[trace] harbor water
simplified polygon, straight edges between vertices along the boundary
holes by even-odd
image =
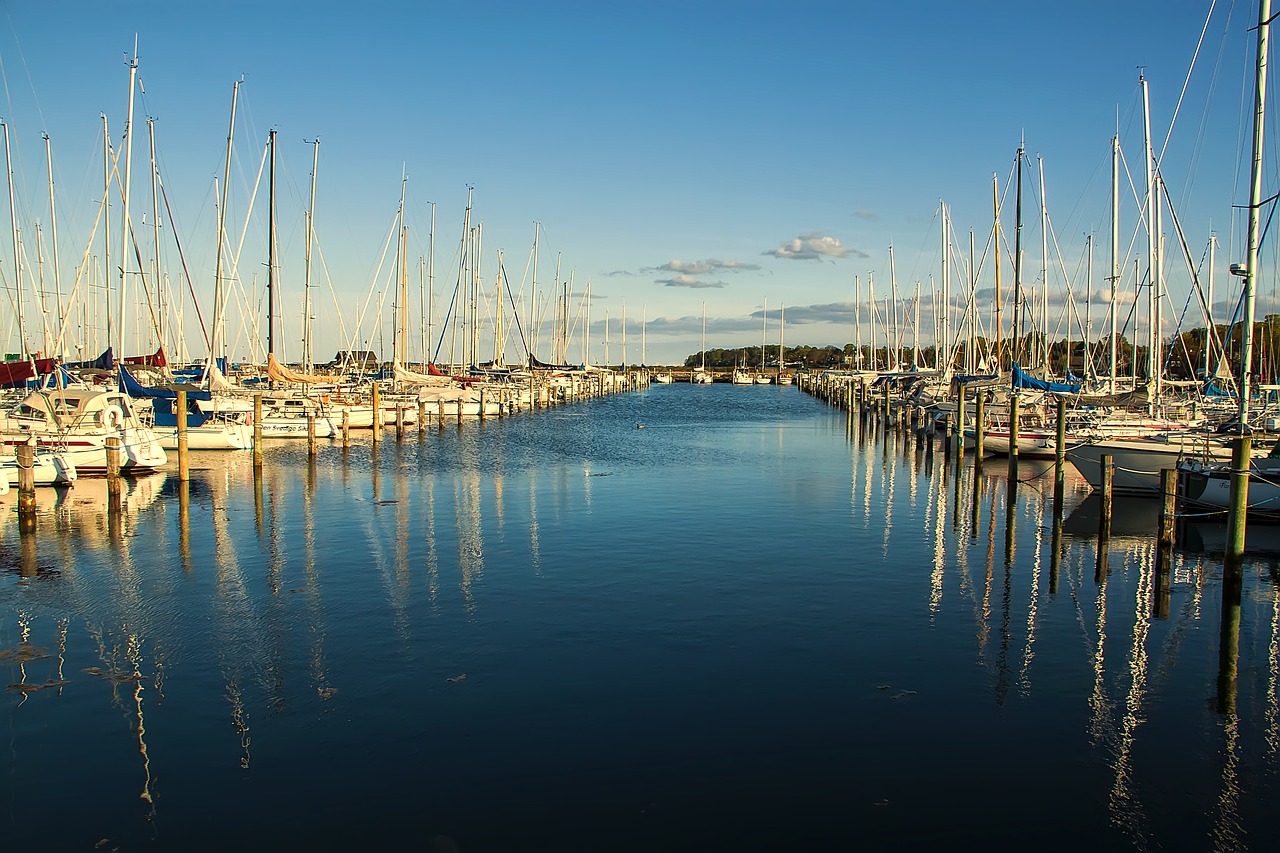
[[[1115,850],[1276,850],[1280,738],[1280,560],[1267,557],[1265,527],[1255,530],[1240,592],[1238,635],[1225,639],[1220,523],[1190,522],[1169,562],[1158,557],[1154,502],[1116,499],[1111,536],[1100,562],[1096,499],[1069,477],[1061,525],[1054,525],[1052,467],[1023,465],[1011,490],[1003,460],[962,461],[912,432],[858,422],[792,387],[674,384],[511,417],[359,436],[348,449],[327,441],[312,460],[303,441],[271,443],[258,478],[249,453],[193,454],[190,483],[162,474],[128,482],[121,512],[108,512],[105,481],[82,479],[67,491],[41,490],[35,531],[20,529],[11,492],[0,504],[0,663],[4,679],[3,832],[5,850],[421,849],[446,851],[935,849],[942,845]]]

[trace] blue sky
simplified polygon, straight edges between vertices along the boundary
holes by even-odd
[[[91,236],[101,190],[101,114],[106,113],[114,147],[122,142],[134,34],[144,92],[136,103],[132,218],[151,222],[146,118],[154,117],[159,167],[196,294],[206,316],[212,308],[215,239],[214,184],[223,170],[232,85],[242,77],[227,217],[231,243],[247,228],[237,270],[245,293],[260,300],[265,272],[265,184],[251,213],[249,202],[269,128],[277,131],[283,355],[298,356],[311,138],[321,139],[317,189],[316,352],[324,360],[347,340],[391,355],[391,308],[361,310],[390,288],[383,247],[394,221],[405,171],[413,319],[418,317],[418,259],[428,253],[431,202],[436,208],[436,300],[451,298],[468,184],[474,187],[474,219],[484,223],[482,275],[491,288],[500,248],[512,288],[520,288],[539,221],[540,356],[549,358],[547,297],[559,255],[562,280],[573,276],[575,321],[590,281],[591,359],[602,362],[605,311],[611,320],[609,361],[622,359],[619,319],[626,303],[628,361],[639,362],[642,311],[648,363],[674,363],[699,350],[704,302],[709,348],[760,344],[762,306],[769,306],[769,341],[776,342],[778,306],[786,303],[787,344],[842,345],[853,338],[853,278],[874,275],[879,299],[889,292],[888,248],[893,245],[898,289],[905,298],[940,276],[938,201],[948,201],[959,248],[967,255],[970,228],[981,255],[991,229],[991,175],[1007,183],[1019,140],[1026,139],[1024,261],[1029,287],[1041,268],[1037,158],[1043,158],[1054,241],[1051,308],[1063,301],[1067,279],[1083,305],[1083,235],[1095,232],[1094,291],[1102,290],[1107,260],[1110,140],[1119,119],[1126,160],[1141,190],[1138,65],[1150,80],[1154,134],[1163,141],[1211,5],[1207,2],[1037,4],[685,2],[0,3],[0,55],[26,266],[34,270],[36,222],[49,223],[43,132],[52,137],[63,292],[67,292]],[[1218,233],[1218,302],[1228,301],[1226,266],[1241,254],[1243,220],[1231,208],[1245,200],[1249,115],[1240,98],[1252,85],[1254,6],[1217,3],[1162,166],[1176,212],[1198,261],[1211,227]],[[1167,219],[1171,318],[1182,310],[1188,281]],[[1128,190],[1121,251],[1135,258],[1136,203]],[[256,330],[231,317],[232,356],[247,355]],[[167,234],[160,265],[175,281],[181,264]],[[0,265],[11,288],[12,252],[6,237]],[[193,356],[204,355],[188,313],[187,344]],[[1274,295],[1273,277],[1263,274],[1261,315]],[[113,254],[119,254],[119,199],[112,208]],[[151,343],[127,325],[126,351]],[[581,332],[575,332],[569,356],[581,361]],[[1013,261],[1005,255],[1003,273],[1008,292]],[[39,288],[24,270],[26,299]],[[988,261],[977,287],[991,287]],[[1013,228],[1011,195],[1003,227]],[[149,228],[139,250],[151,256]],[[1095,330],[1105,306],[1093,305]]]

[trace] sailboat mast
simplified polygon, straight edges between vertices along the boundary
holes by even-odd
[[[1111,260],[1109,320],[1110,332],[1110,368],[1109,385],[1110,391],[1115,392],[1117,375],[1118,343],[1117,309],[1118,284],[1120,277],[1119,221],[1119,162],[1120,156],[1119,139],[1116,135],[1112,140],[1112,181],[1111,244],[1110,248]]]
[[[888,360],[887,369],[892,370],[897,370],[899,366],[900,346],[901,342],[898,312],[898,293],[896,279],[896,272],[892,245],[889,245],[889,261],[891,284],[890,312],[892,320],[892,329],[887,332],[887,341],[892,344],[893,351]]]
[[[219,336],[224,309],[223,282],[223,260],[226,211],[237,101],[240,81],[235,81],[233,85],[233,93],[223,179],[221,190],[221,200],[217,215],[217,243],[215,261],[215,290],[213,320],[213,328],[211,332],[209,363],[206,367],[206,376],[208,372],[208,367],[213,364],[218,355],[220,341]]]
[[[1270,0],[1260,0],[1255,87],[1255,113],[1252,152],[1247,243],[1247,257],[1243,284],[1244,306],[1242,346],[1239,382],[1239,428],[1242,434],[1248,432],[1250,385],[1252,366],[1257,271],[1259,259],[1260,221],[1262,198],[1262,183],[1265,101],[1266,97],[1266,70],[1269,42]]]
[[[782,374],[785,361],[784,335],[785,323],[785,304],[780,304],[780,311],[779,339],[778,362],[778,377],[780,378]]]
[[[877,368],[876,337],[876,311],[874,293],[874,273],[869,270],[868,300],[870,316],[869,331],[870,361],[870,367],[871,371],[875,372]]]
[[[1050,366],[1049,351],[1049,320],[1048,301],[1049,297],[1048,282],[1048,266],[1049,262],[1048,243],[1048,223],[1045,180],[1044,173],[1043,158],[1038,156],[1037,161],[1039,174],[1040,188],[1041,236],[1042,247],[1041,276],[1042,280],[1041,307],[1042,364],[1045,370],[1049,371]]]
[[[1022,251],[1021,247],[1022,231],[1022,165],[1024,150],[1020,145],[1016,155],[1015,228],[1014,266],[1014,341],[1011,362],[1021,364],[1022,348],[1024,340],[1024,328],[1022,282]]]
[[[5,153],[11,223],[12,243],[14,262],[14,294],[18,324],[19,342],[22,353],[26,355],[28,350],[22,306],[21,275],[21,256],[16,215],[16,208],[8,126],[6,122],[0,122],[0,126],[4,133]]]
[[[314,358],[311,335],[311,309],[312,253],[315,233],[314,224],[319,138],[312,140],[313,152],[313,164],[310,177],[309,205],[306,219],[307,231],[304,267],[304,294],[303,339],[302,337],[304,371],[311,371]]]
[[[994,369],[997,374],[1001,371],[1002,329],[1003,318],[1002,313],[1001,276],[1001,257],[1002,253],[1000,223],[1000,210],[998,180],[998,176],[993,172],[993,227],[995,251],[994,256],[995,304],[995,365]]]
[[[428,346],[433,339],[432,328],[434,313],[434,253],[435,231],[436,203],[431,202],[430,228],[427,267],[427,288],[425,332],[426,336],[423,345],[423,352],[424,370],[426,364],[432,360],[431,356],[428,351]]]
[[[103,136],[103,213],[102,217],[104,238],[103,245],[103,276],[105,315],[105,328],[107,347],[111,346],[114,339],[113,331],[110,291],[110,247],[111,243],[109,205],[111,190],[110,174],[111,170],[110,141],[107,115],[102,112]]]
[[[1204,366],[1205,382],[1211,381],[1213,377],[1210,371],[1211,367],[1211,358],[1210,351],[1215,329],[1213,314],[1214,277],[1216,258],[1216,246],[1217,242],[1216,235],[1211,235],[1209,241],[1209,257],[1208,266],[1206,328],[1204,347]]]
[[[61,319],[66,316],[63,309],[58,251],[57,222],[50,136],[46,132],[43,137],[45,141],[50,205],[51,229],[54,286],[58,315]],[[49,353],[49,355],[61,354],[64,347],[62,340],[62,331],[60,328],[58,343],[60,353]]]
[[[942,349],[947,359],[943,368],[945,374],[951,368],[951,345],[949,311],[950,305],[950,247],[949,232],[950,228],[948,208],[944,200],[940,202],[941,245],[940,249],[942,302],[940,315]]]
[[[763,375],[766,365],[766,356],[765,352],[767,331],[767,297],[762,304],[762,334],[761,363],[760,368]]]
[[[1157,203],[1150,126],[1149,92],[1146,77],[1140,74],[1143,110],[1146,211],[1148,282],[1147,379],[1149,384],[1155,381],[1158,365],[1156,329],[1156,299],[1157,260],[1156,207]],[[1154,397],[1150,406],[1154,407]]]
[[[156,332],[162,348],[164,344],[164,335],[163,330],[164,316],[163,293],[161,283],[158,202],[158,174],[155,157],[154,119],[148,118],[147,122],[148,126],[153,225],[154,263],[154,277],[156,316]]]
[[[862,342],[860,308],[859,296],[860,294],[860,283],[859,278],[855,273],[853,282],[854,288],[853,296],[854,306],[854,344],[855,348],[854,359],[855,369],[860,370],[862,363]]]
[[[275,282],[276,257],[275,214],[275,148],[276,130],[270,129],[268,142],[270,154],[268,180],[269,193],[268,200],[268,256],[267,289],[268,302],[267,313],[267,336],[268,340],[267,353],[269,358],[274,355]]]
[[[131,228],[129,214],[131,182],[132,142],[132,129],[137,73],[137,46],[135,37],[134,55],[129,64],[130,75],[127,120],[124,137],[125,152],[125,172],[123,184],[120,291],[119,325],[121,354],[123,354],[123,326],[125,294],[129,263],[129,244]]]
[[[404,204],[407,179],[402,166],[401,191],[397,217],[398,221],[397,260],[397,311],[395,331],[393,338],[393,362],[405,363],[404,349],[406,348],[407,310],[406,298],[407,294],[406,253],[407,245],[404,222]]]

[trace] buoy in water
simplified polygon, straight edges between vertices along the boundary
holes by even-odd
[[[636,428],[639,429],[644,429],[646,425],[640,424],[636,424]]]

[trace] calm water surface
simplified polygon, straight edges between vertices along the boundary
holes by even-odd
[[[1220,666],[1222,567],[1211,555],[1222,529],[1198,524],[1163,582],[1152,537],[1154,507],[1118,502],[1103,582],[1097,581],[1097,507],[1069,481],[1059,558],[1053,558],[1052,475],[1025,465],[1011,503],[1003,460],[988,460],[976,489],[971,458],[959,472],[909,438],[846,432],[844,416],[792,388],[671,385],[522,417],[354,444],[347,452],[331,444],[309,465],[304,443],[273,443],[256,484],[249,455],[195,455],[188,489],[161,475],[133,483],[121,516],[105,512],[105,484],[84,480],[62,495],[42,491],[37,533],[22,537],[9,495],[0,532],[0,667],[3,671],[5,850],[375,848],[478,851],[925,848],[956,844],[1045,849],[1278,849],[1277,772],[1280,767],[1280,568],[1263,558],[1245,566],[1236,673]]]

